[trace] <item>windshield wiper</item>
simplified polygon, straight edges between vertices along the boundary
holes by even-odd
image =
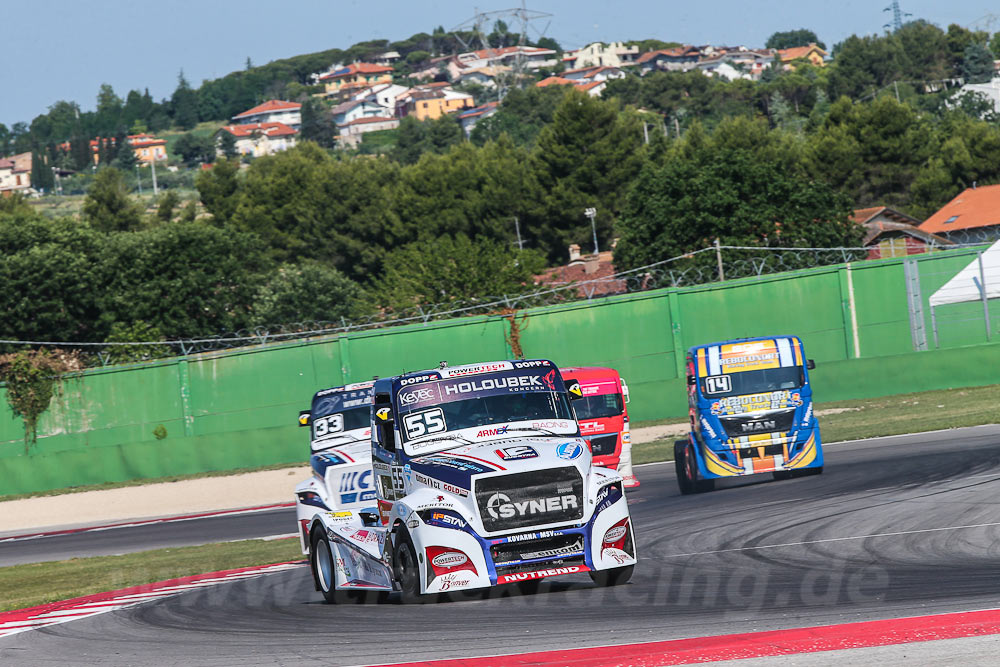
[[[454,440],[463,442],[465,444],[475,444],[471,440],[460,435],[454,434],[452,435],[445,435],[439,436],[425,440],[407,441],[406,444],[413,445],[411,444],[423,445],[428,443],[446,440]]]

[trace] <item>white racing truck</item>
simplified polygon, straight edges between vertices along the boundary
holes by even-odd
[[[310,562],[317,589],[332,603],[341,591],[400,591],[405,602],[418,601],[422,595],[478,589],[507,583],[532,582],[551,576],[586,573],[599,585],[623,584],[630,579],[636,559],[635,540],[621,477],[613,470],[591,466],[591,454],[580,434],[570,401],[582,394],[577,382],[564,383],[556,366],[547,360],[493,362],[428,370],[375,381],[372,415],[371,468],[378,500],[368,508],[316,511],[308,527]]]
[[[313,397],[310,409],[299,413],[299,426],[310,427],[311,465],[313,473],[310,478],[298,484],[295,489],[297,521],[303,553],[309,553],[309,526],[316,512],[322,510],[331,511],[361,508],[375,504],[376,497],[371,470],[371,410],[373,381],[330,388],[317,392]]]

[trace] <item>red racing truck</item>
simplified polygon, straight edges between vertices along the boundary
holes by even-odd
[[[582,387],[583,398],[575,401],[574,406],[582,436],[589,441],[593,457],[593,465],[617,470],[623,478],[626,488],[639,487],[639,482],[633,474],[631,460],[631,437],[629,429],[629,419],[626,405],[629,401],[628,387],[615,369],[602,367],[570,367],[560,369],[565,379],[577,380]]]

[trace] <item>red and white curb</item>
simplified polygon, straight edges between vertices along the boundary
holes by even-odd
[[[250,514],[291,507],[295,507],[295,501],[275,504],[238,509],[220,510],[191,514],[131,521],[102,525],[39,532],[12,536],[0,537],[0,543],[43,538],[61,535],[103,531],[107,530],[186,521],[217,517]]]
[[[305,561],[297,561],[269,565],[250,567],[189,576],[66,600],[29,608],[0,613],[0,638],[29,630],[80,619],[136,605],[153,600],[179,594],[190,590],[284,571],[302,567]]]
[[[947,639],[1000,635],[1000,609],[985,610],[782,630],[671,640],[655,642],[505,655],[386,664],[380,667],[538,667],[549,665],[567,667],[651,667],[790,655],[846,649],[866,648]]]

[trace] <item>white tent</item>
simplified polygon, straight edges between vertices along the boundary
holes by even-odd
[[[929,301],[935,344],[938,345],[937,325],[935,308],[949,304],[980,301],[983,305],[984,319],[988,341],[990,337],[989,299],[1000,298],[1000,240],[978,255],[964,268],[930,296]]]
[[[986,298],[1000,298],[1000,240],[974,259],[956,275],[930,296],[928,304],[932,307],[955,303],[983,300],[982,284],[986,285]]]

